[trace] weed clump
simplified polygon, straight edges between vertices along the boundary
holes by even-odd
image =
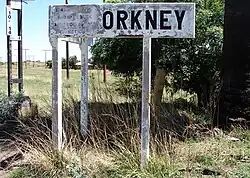
[[[16,119],[18,116],[18,110],[20,109],[21,105],[24,100],[23,96],[22,94],[18,94],[11,97],[9,97],[3,93],[0,92],[0,124],[2,124],[7,120]]]

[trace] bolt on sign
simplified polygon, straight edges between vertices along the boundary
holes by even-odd
[[[65,37],[69,36],[74,37],[128,37],[128,36],[141,37],[145,36],[159,38],[169,37],[174,38],[193,38],[195,35],[195,8],[194,3],[131,3],[129,4],[104,4],[98,5],[94,4],[74,5],[62,5],[50,6],[49,10],[50,18],[49,24],[50,32],[50,37],[56,36]]]

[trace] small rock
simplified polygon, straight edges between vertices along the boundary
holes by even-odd
[[[227,136],[226,138],[231,141],[239,141],[241,140],[235,137]]]

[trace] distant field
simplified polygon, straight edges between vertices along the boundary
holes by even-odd
[[[44,63],[34,63],[34,68],[32,62],[27,65],[27,67],[23,65],[24,75],[24,91],[25,95],[30,96],[32,100],[39,104],[42,108],[44,104],[46,105],[51,104],[52,82],[52,69],[45,69]],[[96,101],[96,100],[104,102],[104,101],[113,102],[122,102],[127,101],[127,98],[118,94],[114,89],[114,82],[120,78],[111,75],[111,72],[107,71],[107,81],[105,84],[103,81],[103,70],[89,70],[89,100]],[[63,80],[63,95],[69,95],[80,100],[80,70],[70,70],[70,79],[66,81],[66,70],[63,70],[62,74]],[[181,90],[176,93],[171,95],[168,91],[164,90],[163,101],[169,102],[179,98],[182,98],[190,101],[195,99],[195,96]],[[7,92],[7,65],[0,65],[0,92]],[[13,67],[13,77],[17,76],[17,68],[16,63]],[[13,87],[15,92],[17,92],[17,84],[14,84]]]
[[[27,95],[37,102],[42,103],[46,102],[46,103],[51,101],[52,85],[52,69],[47,69],[40,63],[36,63],[34,68],[32,63],[25,67],[24,65],[24,89],[25,95]],[[110,72],[107,72],[107,81],[106,85],[103,81],[103,70],[89,70],[89,96],[91,100],[91,98],[94,90],[108,87],[115,81],[115,77],[110,74]],[[70,79],[66,81],[66,70],[63,70],[62,76],[63,76],[63,94],[69,94],[75,97],[79,98],[80,94],[80,70],[70,70]],[[0,92],[7,92],[7,65],[0,65]],[[17,67],[15,64],[13,67],[13,77],[17,76]],[[17,93],[17,84],[13,84],[13,88]]]

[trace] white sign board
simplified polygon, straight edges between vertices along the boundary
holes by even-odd
[[[11,0],[10,2],[12,10],[13,9],[21,9],[22,7],[22,0]]]
[[[102,4],[98,5],[94,4],[72,5],[57,5],[49,7],[49,37],[65,37],[69,36],[74,37],[113,37],[145,37],[162,38],[166,37],[173,38],[195,38],[195,3],[132,3],[126,4],[122,4]]]
[[[6,6],[6,32],[7,36],[11,36],[12,34],[12,9],[8,6]]]

